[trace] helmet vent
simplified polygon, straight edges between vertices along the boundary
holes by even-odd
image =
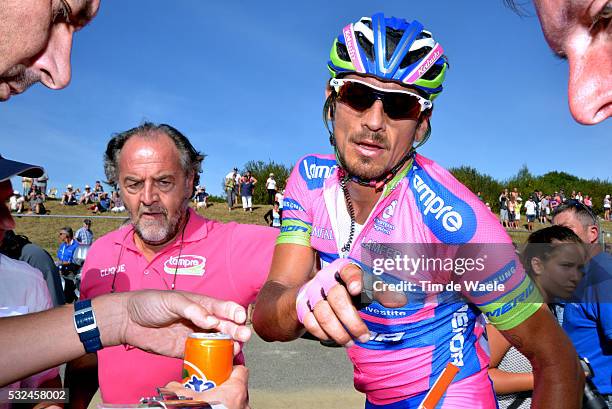
[[[436,65],[434,64],[421,78],[425,80],[432,80],[436,78],[439,75],[443,68],[443,65]]]
[[[398,30],[388,26],[386,28],[386,40],[387,38],[386,47],[386,60],[390,60],[396,48],[398,43],[401,39],[404,33],[404,30]]]
[[[348,52],[348,50],[345,44],[338,42],[337,41],[336,49],[337,53],[341,60],[346,61],[350,61],[350,56]]]
[[[417,50],[407,53],[400,65],[400,68],[405,68],[411,65],[425,57],[433,48],[426,46]]]
[[[372,43],[368,40],[364,34],[360,32],[356,33],[357,40],[361,48],[362,48],[366,55],[369,60],[373,60],[374,56],[373,55],[373,47]]]

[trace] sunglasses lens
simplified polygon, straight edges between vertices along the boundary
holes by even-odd
[[[347,82],[342,85],[339,92],[338,99],[352,108],[358,111],[363,111],[371,107],[376,99],[376,97],[372,89],[360,83]]]
[[[338,94],[338,100],[356,110],[361,112],[370,108],[377,99],[383,100],[383,107],[387,115],[392,119],[418,119],[421,112],[421,107],[417,97],[408,94],[389,92],[381,92],[373,89],[364,84],[353,82],[346,82],[341,87]]]
[[[385,111],[391,119],[418,119],[421,111],[421,107],[418,100],[415,96],[405,94],[393,93],[389,93],[385,95],[384,106]]]

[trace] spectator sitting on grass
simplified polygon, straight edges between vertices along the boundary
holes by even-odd
[[[194,198],[195,203],[197,209],[202,208],[202,207],[206,209],[207,207],[207,200],[208,194],[206,191],[204,186],[197,186],[196,188],[196,192]]]
[[[126,210],[122,200],[117,190],[112,192],[111,201],[111,212],[116,213],[120,212],[124,212]]]
[[[70,183],[66,186],[66,190],[63,194],[61,204],[64,205],[75,205],[79,202],[77,202],[76,193],[73,189],[73,187]]]
[[[110,208],[111,201],[106,192],[101,192],[99,195],[99,202],[93,206],[92,207],[91,209],[95,215],[95,213],[100,213],[108,211]]]
[[[98,179],[95,183],[93,190],[94,196],[94,200],[96,201],[100,200],[101,194],[102,193],[104,192],[103,186],[102,186],[100,181]]]
[[[89,185],[85,185],[83,194],[79,200],[79,204],[90,204],[94,202],[94,199],[95,195],[90,186]]]
[[[42,214],[46,214],[46,209],[44,205],[44,200],[43,196],[40,191],[37,187],[33,187],[29,196],[30,209],[30,213],[38,214],[38,215]]]
[[[12,212],[21,213],[24,211],[24,206],[25,200],[23,196],[16,190],[14,190],[12,195],[9,200],[10,209]]]

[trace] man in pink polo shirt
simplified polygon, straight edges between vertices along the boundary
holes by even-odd
[[[232,223],[225,224],[205,219],[187,206],[199,179],[203,155],[196,151],[186,137],[170,125],[145,123],[138,127],[116,135],[109,142],[105,155],[105,171],[109,182],[119,187],[121,196],[130,215],[131,223],[98,239],[92,246],[83,269],[81,297],[85,299],[113,292],[122,292],[143,289],[177,290],[188,291],[233,301],[245,306],[254,301],[257,293],[265,281],[270,265],[277,230],[265,227]],[[182,360],[155,355],[127,346],[104,348],[97,353],[99,384],[103,401],[109,403],[136,403],[141,397],[155,395],[155,388],[181,379]],[[246,406],[246,392],[242,402],[232,393],[223,394],[223,385],[213,390],[201,393],[202,399],[221,400],[229,408]],[[241,354],[236,357],[235,373],[243,374],[243,358]],[[86,405],[91,395],[81,398],[71,397],[73,407],[76,399]],[[71,384],[71,390],[85,390],[85,385]],[[94,392],[97,385],[93,383],[88,392]]]

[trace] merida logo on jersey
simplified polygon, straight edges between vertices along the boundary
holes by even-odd
[[[336,160],[320,158],[315,156],[306,156],[301,162],[299,166],[299,171],[309,190],[314,190],[322,187],[325,179],[329,177],[336,166]]]
[[[451,362],[455,365],[460,367],[464,365],[463,357],[463,352],[465,341],[465,337],[464,335],[467,329],[469,322],[469,318],[467,313],[468,305],[466,304],[454,313],[451,321],[453,337],[452,337],[449,345]]]
[[[413,167],[411,188],[416,200],[417,205],[423,216],[424,222],[441,242],[451,244],[467,243],[473,236],[476,230],[476,220],[474,212],[471,207],[448,190],[444,185],[430,177],[422,168],[415,164]]]
[[[502,316],[512,310],[518,303],[527,300],[531,296],[535,289],[533,282],[530,282],[526,289],[513,299],[507,303],[506,303],[501,306],[490,312],[486,312],[486,316],[492,319]]]

